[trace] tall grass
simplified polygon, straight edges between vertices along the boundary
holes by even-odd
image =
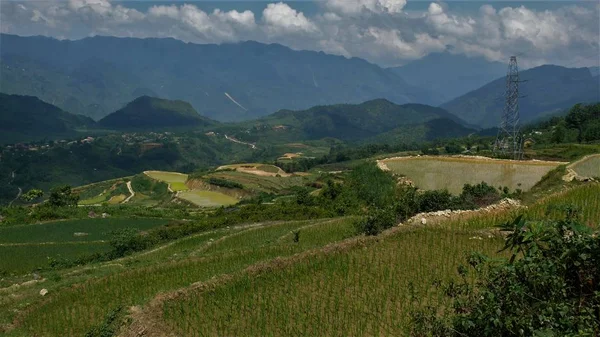
[[[253,264],[278,257],[293,255],[307,249],[346,238],[352,230],[352,219],[320,220],[322,227],[315,221],[292,222],[249,229],[234,233],[223,231],[221,236],[199,236],[194,239],[196,246],[184,239],[179,244],[190,252],[187,259],[173,260],[171,253],[157,251],[146,258],[150,259],[140,267],[135,268],[137,258],[128,259],[126,271],[98,279],[92,278],[74,287],[61,289],[50,295],[41,303],[37,304],[23,317],[18,329],[12,333],[39,334],[45,336],[83,335],[90,327],[99,324],[109,311],[119,306],[127,307],[145,303],[159,293],[185,287],[195,282],[205,281],[219,275],[235,273]],[[288,235],[290,230],[303,230],[299,242],[295,243]],[[302,226],[307,226],[305,235]],[[228,248],[221,250],[221,245]]]

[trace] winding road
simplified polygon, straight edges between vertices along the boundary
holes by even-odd
[[[250,146],[252,149],[256,149],[257,148],[255,144],[244,142],[238,140],[234,138],[230,137],[227,135],[225,135],[225,138],[233,142]]]
[[[131,181],[128,181],[126,184],[130,194],[122,203],[126,203],[130,201],[130,199],[134,197],[135,195],[135,193],[133,189],[132,188]]]

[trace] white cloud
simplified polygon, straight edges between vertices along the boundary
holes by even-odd
[[[285,3],[280,2],[278,3],[274,3],[268,4],[266,8],[263,11],[263,17],[268,33],[278,35],[288,33],[314,33],[318,31],[317,27],[314,23],[307,19],[303,13],[295,10]]]
[[[343,14],[358,14],[364,11],[379,13],[400,13],[406,4],[406,0],[325,0],[325,6],[331,10]]]
[[[296,49],[320,50],[340,55],[361,57],[383,65],[399,65],[433,52],[448,50],[470,56],[483,56],[491,60],[506,61],[511,54],[523,54],[520,61],[527,66],[537,65],[543,62],[589,64],[597,63],[599,45],[600,5],[570,5],[550,10],[536,10],[522,6],[501,8],[483,4],[478,11],[466,13],[453,10],[453,3],[446,4],[433,2],[423,11],[404,11],[406,0],[324,0],[317,13],[310,17],[294,8],[293,3],[267,3],[259,19],[252,11],[214,9],[207,13],[195,4],[154,5],[144,11],[139,11],[123,3],[117,4],[108,0],[48,0],[44,1],[0,1],[0,28],[1,32],[25,35],[43,34],[63,38],[79,38],[96,34],[142,37],[172,37],[186,41],[200,43],[216,43],[249,40],[280,43]]]

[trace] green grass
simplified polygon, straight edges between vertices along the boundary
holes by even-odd
[[[238,272],[253,264],[282,256],[290,256],[308,249],[347,238],[353,227],[351,218],[341,218],[336,220],[291,222],[241,230],[222,231],[180,240],[163,251],[159,250],[145,256],[141,254],[112,263],[120,263],[128,266],[121,271],[99,278],[90,278],[76,287],[68,287],[52,292],[45,301],[37,303],[22,319],[17,330],[11,332],[15,336],[34,333],[48,336],[83,335],[90,327],[99,323],[110,310],[120,305],[128,306],[145,303],[159,293],[188,286],[194,282],[205,281],[219,275]],[[299,228],[301,232],[299,243],[293,242],[290,232]],[[173,255],[176,251],[180,254],[184,254],[188,258],[173,260]],[[244,247],[237,247],[238,242],[244,242]],[[221,246],[230,247],[224,250]],[[183,250],[172,250],[178,247]]]
[[[4,246],[0,245],[0,271],[4,271],[10,274],[22,274],[31,272],[39,268],[45,268],[49,267],[50,258],[57,260],[65,259],[72,260],[95,253],[107,252],[111,249],[108,243],[98,242],[75,242],[73,243],[51,244],[30,244],[18,246]]]
[[[230,205],[237,203],[238,199],[232,197],[222,193],[213,191],[197,190],[190,190],[188,191],[183,191],[178,194],[179,198],[189,201],[199,206],[204,207],[216,207]]]
[[[140,230],[145,230],[162,225],[167,224],[170,220],[164,219],[138,218],[134,219],[112,218],[97,218],[93,219],[83,219],[51,222],[40,224],[13,226],[0,229],[0,243],[30,243],[53,242],[79,242],[105,240],[110,238],[108,232],[122,228],[136,228]],[[85,233],[88,235],[82,236],[75,236],[74,233]]]
[[[218,171],[207,176],[209,177],[213,177],[239,183],[243,185],[245,189],[256,192],[279,193],[283,192],[285,190],[295,186],[302,186],[307,183],[315,180],[315,176],[308,177],[294,176],[287,177],[263,176],[243,172],[231,171]]]
[[[163,219],[145,219],[141,218],[131,219],[108,218],[106,219],[86,219],[50,222],[41,224],[23,225],[0,228],[0,270],[13,274],[20,274],[30,272],[37,268],[49,266],[48,262],[49,258],[57,260],[71,260],[91,254],[111,250],[108,241],[110,237],[109,232],[121,228],[136,228],[140,230],[145,230],[166,224],[171,220]],[[85,233],[86,235],[75,235],[75,233]]]
[[[383,161],[392,172],[405,175],[413,181],[418,187],[429,190],[438,189],[448,189],[451,193],[459,194],[462,190],[464,183],[477,184],[483,181],[495,187],[508,187],[512,190],[520,189],[526,191],[532,187],[547,173],[559,165],[558,163],[522,162],[517,163],[506,161],[483,160],[474,158],[422,157],[413,157],[415,158],[393,159]]]
[[[585,177],[600,177],[600,154],[594,155],[589,157],[574,165],[572,168],[578,175]]]
[[[109,196],[108,194],[104,194],[102,195],[98,195],[94,197],[87,199],[81,200],[77,203],[80,205],[89,205],[100,204],[107,201]]]
[[[256,168],[259,170],[271,173],[278,173],[282,170],[281,169],[275,166],[271,165],[260,165]]]
[[[173,191],[182,191],[188,189],[185,183],[188,179],[188,175],[175,172],[159,171],[147,171],[146,174],[153,179],[166,182],[170,184]]]
[[[18,316],[16,328],[8,336],[40,335],[48,336],[83,335],[90,327],[100,323],[108,312],[119,306],[128,307],[146,304],[160,293],[183,290],[159,306],[161,318],[151,323],[164,326],[179,336],[265,336],[286,335],[303,336],[344,335],[352,336],[369,335],[406,336],[410,326],[409,311],[426,303],[435,306],[445,306],[446,297],[435,284],[456,277],[456,267],[465,262],[466,253],[474,250],[494,255],[503,244],[502,238],[491,234],[489,229],[524,212],[529,219],[556,218],[563,216],[559,208],[570,203],[579,208],[581,217],[586,223],[596,226],[600,220],[600,184],[586,184],[545,199],[521,211],[489,213],[425,227],[401,227],[388,234],[370,238],[350,239],[336,246],[323,247],[350,238],[354,233],[353,218],[275,223],[245,228],[226,228],[186,237],[149,252],[142,252],[108,263],[61,271],[62,283],[54,283],[50,280],[19,293],[31,296],[27,309]],[[55,287],[43,300],[35,294],[43,287]],[[202,288],[190,286],[198,282],[213,282],[213,286]],[[66,281],[78,274],[75,287]],[[299,240],[295,243],[293,231],[299,231]],[[119,266],[106,272],[102,266]]]
[[[434,303],[443,303],[443,296],[432,284],[439,280],[447,280],[455,275],[456,267],[464,261],[466,252],[476,250],[493,255],[503,242],[499,239],[473,240],[468,234],[436,229],[407,230],[391,237],[369,241],[365,246],[358,245],[349,250],[340,250],[299,259],[288,265],[282,263],[255,273],[247,273],[229,283],[205,290],[194,290],[162,305],[165,323],[176,335],[199,336],[406,336],[409,324],[408,314],[411,308],[410,294],[411,284],[416,295]]]
[[[515,212],[499,212],[455,220],[441,225],[422,228],[405,227],[390,235],[368,239],[362,242],[318,252],[286,262],[281,261],[251,270],[229,281],[225,281],[212,287],[195,287],[162,303],[163,326],[176,335],[199,336],[249,335],[258,336],[292,335],[297,336],[406,336],[410,334],[410,312],[425,305],[436,307],[447,305],[447,297],[437,284],[458,277],[457,266],[465,264],[467,253],[475,251],[499,258],[498,250],[503,246],[503,238],[485,230],[509,220],[521,213],[533,220],[562,218],[565,213],[559,209],[565,205],[573,205],[580,209],[582,220],[596,227],[600,221],[600,184],[590,184],[550,197],[528,209]]]

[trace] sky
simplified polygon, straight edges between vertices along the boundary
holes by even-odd
[[[351,57],[359,57],[385,67],[402,65],[432,53],[446,52],[506,63],[511,55],[518,55],[520,65],[528,67],[552,63],[571,67],[600,65],[600,1],[472,1],[378,0],[334,0],[258,1],[253,0],[221,1],[72,0],[22,1],[2,0],[0,4],[0,32],[21,35],[42,35],[63,39],[79,39],[96,35],[127,37],[170,37],[193,43],[232,43],[249,40],[267,43],[278,43],[299,50],[312,50]]]

